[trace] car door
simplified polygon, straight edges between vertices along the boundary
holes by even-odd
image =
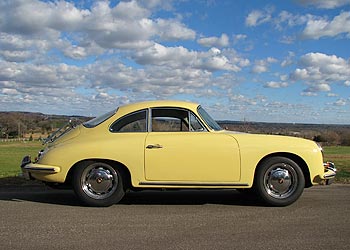
[[[166,108],[164,109],[152,109],[151,130],[146,137],[145,146],[145,174],[146,180],[152,181],[198,183],[198,182],[207,183],[232,182],[240,181],[240,160],[238,144],[235,139],[223,133],[215,132],[209,132],[195,115],[187,110],[179,109]]]

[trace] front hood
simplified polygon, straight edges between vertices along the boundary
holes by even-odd
[[[299,148],[317,149],[319,148],[315,142],[311,140],[306,139],[297,137],[286,136],[276,135],[256,134],[240,133],[228,131],[223,132],[230,136],[234,137],[240,146],[241,147],[249,147],[268,148],[273,149],[271,148],[280,149],[287,149],[291,150],[292,149]]]

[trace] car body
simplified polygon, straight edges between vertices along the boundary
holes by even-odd
[[[126,105],[77,126],[69,126],[50,138],[47,146],[33,162],[29,156],[24,158],[21,166],[24,176],[53,184],[71,184],[76,194],[83,203],[93,206],[108,206],[118,202],[127,190],[158,188],[164,189],[181,188],[212,188],[250,190],[268,204],[275,206],[286,206],[297,200],[305,188],[317,184],[329,184],[336,174],[333,163],[323,163],[322,147],[312,141],[295,137],[249,134],[223,130],[205,111],[201,106],[195,103],[178,101],[148,101]]]

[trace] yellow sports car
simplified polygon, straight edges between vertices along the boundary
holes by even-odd
[[[310,187],[315,184],[330,184],[336,173],[333,163],[323,163],[322,148],[313,141],[292,137],[249,134],[223,130],[199,104],[176,101],[149,101],[122,106],[114,110],[75,127],[70,123],[47,139],[47,146],[33,162],[30,156],[24,157],[21,166],[23,175],[27,178],[40,180],[53,186],[63,184],[71,186],[80,200],[88,206],[109,206],[120,201],[128,190],[159,188],[166,189],[201,188],[250,190],[269,206],[287,206],[299,198],[305,187]]]

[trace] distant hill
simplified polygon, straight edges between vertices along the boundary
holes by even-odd
[[[224,121],[218,121],[219,124],[224,128],[229,130],[249,133],[266,134],[285,135],[305,138],[317,141],[327,145],[346,145],[350,146],[350,125],[324,124],[310,124],[288,123],[277,123],[255,122]]]
[[[329,131],[340,131],[344,132],[350,130],[350,125],[326,124],[314,124],[292,123],[278,123],[256,122],[252,122],[230,121],[217,121],[223,127],[227,127],[227,129],[231,130],[244,131],[250,133],[257,133],[276,134],[280,133],[284,134],[286,133],[291,134],[295,133],[297,134],[303,131],[308,131],[306,130],[322,132]]]
[[[53,115],[49,115],[41,113],[23,112],[0,112],[0,122],[1,138],[27,138],[31,136],[35,138],[41,137],[45,137],[52,132],[66,123],[71,119],[79,120],[79,121],[83,122],[91,118],[88,117],[78,116]]]
[[[245,122],[224,120],[226,121],[217,121],[224,128],[229,130],[249,133],[268,134],[286,135],[300,137],[314,140],[327,145],[346,145],[350,146],[350,125],[307,124],[279,123],[251,122]],[[91,119],[91,117],[58,115],[49,115],[41,113],[21,112],[0,112],[0,124],[1,138],[20,138],[33,139],[46,138],[47,136],[58,128],[61,127],[71,119],[74,119],[83,122]]]

